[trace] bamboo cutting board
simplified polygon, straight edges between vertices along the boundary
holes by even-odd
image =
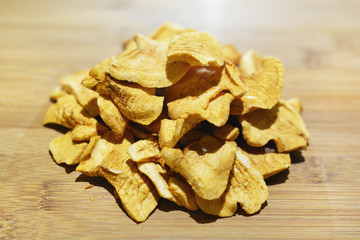
[[[252,1],[145,1],[22,1],[0,1],[0,234],[0,239],[81,239],[85,238],[176,239],[222,239],[226,238],[287,239],[360,239],[360,180],[359,176],[360,148],[360,37],[360,3],[355,1]],[[305,108],[303,116],[311,134],[310,146],[307,151],[294,154],[291,169],[268,180],[270,197],[261,212],[249,217],[239,210],[233,218],[219,218],[196,212],[187,211],[165,200],[161,200],[158,208],[145,223],[136,224],[124,212],[120,203],[114,199],[112,187],[105,180],[88,177],[74,171],[74,167],[57,166],[50,157],[47,144],[61,132],[41,126],[46,109],[50,106],[49,94],[58,84],[58,79],[79,70],[89,69],[103,59],[118,53],[122,42],[136,33],[148,34],[156,27],[166,21],[172,21],[202,31],[209,31],[224,43],[234,43],[242,52],[252,47],[265,55],[274,55],[284,62],[286,73],[283,98],[300,97]],[[94,184],[94,188],[84,189],[90,184]]]

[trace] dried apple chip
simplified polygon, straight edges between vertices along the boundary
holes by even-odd
[[[179,82],[169,87],[165,88],[165,97],[167,102],[171,102],[175,100],[187,97],[197,97],[203,94],[208,90],[214,87],[219,85],[220,80],[223,69],[218,67],[208,66],[199,66],[197,67],[192,67]]]
[[[197,206],[195,201],[195,197],[190,185],[183,179],[181,178],[169,175],[167,171],[162,167],[158,164],[153,162],[139,162],[138,165],[139,170],[149,178],[152,182],[156,188],[159,194],[159,196],[169,200],[175,203],[180,206],[184,206],[190,210],[196,210]]]
[[[92,151],[98,140],[101,139],[101,136],[97,136],[99,135],[91,137],[91,138],[89,142],[84,150],[81,154],[79,158],[79,163],[80,165],[82,161],[83,162],[89,160]]]
[[[76,125],[72,131],[73,135],[73,140],[76,141],[87,141],[91,139],[92,137],[104,134],[108,129],[107,127],[98,122],[94,123],[96,124],[90,125]]]
[[[104,83],[108,74],[108,72],[107,70],[110,64],[115,61],[115,58],[114,57],[110,57],[112,58],[105,59],[95,66],[89,71],[89,76],[92,78],[97,80],[97,83]],[[98,84],[94,84],[94,81],[87,78],[85,78],[82,82],[83,85],[88,88],[91,89],[96,90],[94,89],[97,85]]]
[[[169,118],[167,113],[166,111],[162,111],[162,112],[158,118],[150,124],[149,125],[135,124],[138,129],[145,131],[149,133],[158,134],[160,130],[161,125],[161,121],[164,119],[168,119]]]
[[[261,174],[255,170],[246,156],[239,151],[237,151],[235,160],[233,176],[235,176],[230,180],[230,184],[233,190],[238,201],[246,213],[251,214],[255,213],[261,209],[261,205],[267,200],[268,196],[268,189],[264,180]]]
[[[204,212],[208,214],[214,215],[222,217],[229,217],[234,215],[237,210],[237,206],[238,202],[233,189],[232,186],[228,185],[225,191],[220,197],[220,198],[209,200],[204,199],[197,195],[195,195],[196,202],[200,209]],[[230,173],[230,179],[233,178],[233,173]]]
[[[152,162],[139,162],[138,165],[139,170],[149,178],[152,182],[156,188],[159,194],[159,196],[174,202],[176,201],[169,189],[169,187],[167,182],[165,178],[166,170],[163,169],[159,164]]]
[[[165,119],[161,120],[161,126],[158,134],[159,144],[161,148],[166,147],[174,147],[181,137],[185,135],[187,132],[194,128],[197,124],[201,122],[202,120],[199,116],[195,115],[191,115],[193,116],[190,116],[185,119],[179,119],[175,120]]]
[[[125,117],[132,121],[145,125],[149,124],[158,118],[162,111],[163,105],[164,97],[155,96],[155,91],[152,89],[144,88],[137,84],[131,83],[119,82],[115,82],[109,79],[107,82],[108,89],[111,90],[111,96],[114,103]]]
[[[189,70],[189,64],[182,62],[167,65],[166,56],[167,49],[165,45],[161,43],[138,34],[133,38],[138,47],[132,51],[130,51],[115,58],[115,61],[111,62],[107,70],[112,77],[121,81],[128,81],[140,84],[141,86],[150,88],[159,87],[167,87],[179,81],[183,75]]]
[[[183,27],[177,24],[169,22],[163,24],[150,35],[150,38],[158,41],[167,46],[169,45],[171,41],[177,35],[186,32],[195,32],[195,30],[191,29],[186,29]]]
[[[131,218],[139,222],[145,221],[149,215],[157,205],[158,196],[151,182],[138,170],[135,162],[131,161],[126,151],[133,141],[132,135],[125,131],[124,139],[117,140],[112,132],[108,132],[105,136],[96,142],[89,159],[80,163],[76,170],[91,176],[101,176],[105,178],[114,186],[117,193],[120,198],[124,208]]]
[[[88,144],[85,142],[74,142],[73,139],[72,133],[73,132],[69,131],[64,135],[56,138],[50,142],[49,147],[51,153],[56,163],[59,164],[64,163],[68,165],[74,165],[79,163],[80,157],[82,153],[87,146]]]
[[[82,85],[81,83],[84,78],[88,76],[89,72],[90,71],[80,71],[70,76],[60,79],[60,83],[62,88],[63,89],[70,94],[74,95],[76,98],[78,102],[85,110],[89,115],[90,116],[94,117],[99,115],[99,110],[97,104],[97,99],[99,95],[97,92],[90,90]]]
[[[97,102],[99,109],[100,115],[102,119],[105,123],[114,133],[117,139],[121,139],[122,138],[125,131],[126,126],[128,122],[128,119],[123,116],[119,110],[111,100],[112,99],[108,99],[105,97],[99,96],[97,100]]]
[[[157,205],[158,199],[158,195],[151,181],[138,170],[136,163],[130,160],[127,151],[132,142],[132,136],[126,132],[122,141],[116,140],[112,143],[110,143],[111,147],[107,149],[107,154],[105,155],[101,164],[101,176],[105,177],[115,188],[124,208],[130,217],[139,222],[144,222]]]
[[[181,206],[183,206],[190,210],[194,211],[198,209],[198,207],[195,198],[195,194],[191,187],[186,181],[185,179],[180,176],[175,175],[177,176],[170,176],[168,180],[168,184],[170,192],[171,192],[175,199],[175,203],[176,203]]]
[[[229,179],[230,171],[234,162],[235,154],[237,146],[235,142],[225,142],[212,137],[207,135],[198,141],[191,144],[185,148],[183,154],[180,149],[162,148],[161,155],[165,162],[172,170],[181,174],[192,187],[196,194],[205,199],[212,200],[220,197],[225,190]]]
[[[241,105],[241,109],[233,110],[232,113],[240,113],[239,115],[247,113],[259,108],[264,109],[271,109],[279,100],[284,82],[283,80],[284,74],[284,68],[281,62],[277,59],[273,57],[264,57],[259,63],[260,67],[256,67],[255,72],[250,75],[243,74],[241,79],[245,84],[247,88],[245,95],[241,97]],[[240,107],[237,103],[238,108]]]
[[[60,98],[65,96],[69,94],[68,93],[60,89],[62,88],[59,87],[55,89],[54,90],[51,94],[50,97],[51,100],[55,102]]]
[[[236,48],[233,44],[226,44],[228,45],[224,45],[223,52],[224,55],[226,59],[230,61],[234,64],[238,65],[240,62],[242,54],[241,56],[241,54]]]
[[[240,66],[242,73],[246,75],[252,75],[258,72],[261,68],[263,58],[260,54],[253,50],[248,50],[242,57],[241,59]]]
[[[289,168],[291,164],[291,159],[289,153],[279,153],[275,150],[267,147],[257,148],[246,146],[243,144],[239,147],[239,151],[249,159],[253,166],[265,179],[278,173]]]
[[[249,145],[255,147],[262,147],[272,139],[275,143],[279,152],[286,152],[301,149],[305,149],[310,136],[302,119],[298,111],[285,101],[280,101],[276,106],[269,110],[258,109],[258,110],[251,112],[238,118],[242,126],[242,130],[244,138]]]
[[[180,34],[170,42],[167,54],[167,59],[168,63],[177,62],[184,62],[188,63],[193,66],[201,66],[208,65],[220,67],[224,64],[225,57],[222,51],[222,47],[220,42],[216,38],[210,34],[205,32],[187,32]]]
[[[142,162],[151,161],[160,158],[160,153],[159,146],[158,142],[156,138],[149,138],[144,140],[140,140],[134,143],[129,147],[127,151],[133,161],[138,162]]]
[[[233,126],[227,123],[221,127],[212,126],[211,129],[212,135],[213,135],[219,139],[226,141],[235,141],[235,139],[239,136],[240,132],[239,128]]]
[[[117,193],[127,214],[133,219],[138,222],[142,222],[146,220],[151,213],[156,207],[158,202],[158,194],[155,188],[149,179],[138,170],[136,163],[128,159],[121,162],[117,161],[116,168],[106,169],[102,171],[102,176],[106,178],[110,184],[114,186]],[[118,152],[117,147],[113,149],[113,155],[117,156],[123,152]],[[111,161],[115,160],[115,158],[107,158],[103,161]]]
[[[172,86],[165,89],[165,96],[167,101],[171,102],[175,100],[187,97],[198,97],[214,87],[218,87],[222,90],[229,91],[234,97],[239,98],[245,94],[246,87],[239,77],[239,72],[233,64],[226,60],[224,68],[214,67],[210,66],[192,67],[181,80]]]
[[[237,209],[237,203],[241,203],[240,204],[246,213],[251,214],[255,213],[261,209],[261,205],[265,202],[268,197],[268,190],[262,176],[255,169],[245,155],[242,154],[241,151],[237,151],[236,154],[235,163],[229,177],[229,184],[227,188],[220,198],[211,200],[204,199],[196,195],[196,200],[200,209],[206,213],[223,217],[228,217],[234,215]]]
[[[235,98],[239,98],[243,96],[245,93],[247,89],[246,85],[240,80],[240,72],[236,66],[232,63],[226,60],[225,65],[224,70],[223,70],[219,86],[224,90],[230,91],[230,92]]]
[[[288,105],[289,106],[293,107],[299,114],[301,113],[303,109],[300,99],[296,98],[289,98],[291,99],[287,99],[286,101]]]
[[[208,106],[206,110],[201,115],[204,119],[208,121],[214,125],[220,127],[224,125],[227,121],[229,117],[230,113],[230,104],[234,98],[230,93],[228,93],[220,92],[215,98],[210,101]]]
[[[89,176],[100,176],[101,171],[100,167],[104,158],[107,156],[108,152],[112,147],[112,142],[116,141],[116,139],[114,135],[111,131],[109,131],[103,135],[100,139],[94,139],[93,143],[94,145],[92,149],[91,148],[91,153],[89,158],[84,158],[79,164],[76,169],[76,171],[83,173]]]
[[[77,102],[73,95],[65,95],[67,96],[60,97],[55,104],[51,105],[47,111],[45,118],[43,122],[44,125],[52,123],[61,125],[66,127],[72,129],[77,125],[96,125],[96,120],[87,116],[82,113],[82,108]]]
[[[221,90],[219,87],[212,87],[212,88],[208,90],[199,96],[195,97],[194,96],[190,96],[173,101],[168,103],[167,105],[168,109],[168,113],[171,119],[177,119],[181,118],[184,119],[188,117],[190,115],[197,115],[201,116],[204,112],[207,107],[208,107],[210,100],[216,96]]]

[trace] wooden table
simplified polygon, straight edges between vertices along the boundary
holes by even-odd
[[[108,238],[157,239],[214,238],[301,239],[360,238],[360,48],[360,3],[356,1],[201,1],[24,1],[0,1],[0,227],[0,239],[14,238],[23,239],[56,239]],[[50,106],[49,94],[58,84],[58,79],[79,70],[91,68],[101,60],[120,52],[120,43],[138,32],[148,34],[165,21],[173,21],[188,27],[211,32],[224,43],[234,43],[242,52],[252,47],[265,55],[274,55],[283,61],[286,71],[283,98],[300,97],[305,108],[303,115],[312,137],[308,150],[297,157],[290,170],[273,178],[269,183],[270,196],[264,209],[254,216],[244,216],[240,210],[236,216],[229,218],[216,218],[197,212],[186,211],[165,200],[160,201],[158,208],[145,223],[137,224],[128,218],[112,195],[113,188],[102,179],[90,178],[75,172],[73,167],[56,166],[48,153],[48,142],[61,133],[41,125],[46,109]],[[94,184],[93,188],[84,190],[89,183]]]

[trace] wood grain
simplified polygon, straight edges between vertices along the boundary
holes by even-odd
[[[221,239],[225,238],[286,239],[360,239],[360,180],[359,176],[360,140],[360,3],[356,1],[330,1],[326,0],[310,1],[177,1],[144,0],[138,1],[24,1],[0,1],[0,231],[0,239],[85,239],[89,238],[170,239]],[[212,33],[224,43],[233,43],[242,51],[252,48],[266,55],[275,55],[284,62],[286,73],[283,97],[300,97],[305,109],[303,116],[311,134],[311,142],[307,151],[293,155],[293,164],[290,170],[273,177],[268,181],[270,197],[259,214],[248,216],[241,211],[231,218],[217,218],[198,212],[190,212],[162,199],[158,208],[145,223],[135,224],[124,212],[113,196],[113,189],[106,181],[96,178],[90,178],[75,172],[73,167],[57,166],[52,160],[48,151],[48,142],[61,133],[41,125],[46,110],[50,104],[48,95],[58,84],[58,79],[79,70],[90,68],[103,59],[119,52],[121,42],[138,32],[148,34],[164,21],[173,21],[185,26]],[[94,184],[94,188],[84,189],[90,184]]]

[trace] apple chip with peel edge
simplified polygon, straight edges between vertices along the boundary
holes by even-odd
[[[205,199],[212,200],[220,197],[225,190],[229,179],[230,171],[234,162],[237,147],[235,142],[225,142],[212,137],[208,135],[206,135],[198,141],[191,144],[186,147],[183,153],[180,149],[162,148],[161,155],[165,162],[172,170],[181,174],[192,187],[196,194]]]
[[[192,66],[201,66],[208,65],[220,67],[224,64],[225,57],[223,53],[221,44],[215,37],[208,33],[204,32],[186,32],[176,36],[170,43],[167,53],[167,63],[178,62],[184,62],[188,63]]]
[[[128,121],[128,119],[122,115],[120,111],[115,105],[112,101],[112,100],[105,97],[99,96],[97,100],[100,115],[105,124],[113,131],[115,136],[117,139],[121,139],[123,137]]]
[[[310,137],[306,127],[297,109],[293,108],[287,101],[282,100],[275,106],[269,110],[260,109],[238,117],[239,121],[242,126],[242,130],[244,138],[249,145],[255,147],[262,147],[272,139],[275,143],[279,152],[287,152],[302,149],[306,149],[308,141]]]
[[[133,39],[136,44],[136,48],[121,55],[115,58],[115,60],[111,62],[107,70],[112,77],[120,81],[128,81],[140,84],[141,86],[151,88],[158,87],[158,88],[170,86],[180,80],[183,75],[187,72],[190,66],[189,64],[185,62],[167,63],[167,48],[164,44],[141,35],[137,34]]]
[[[131,159],[136,162],[143,162],[156,161],[159,157],[160,159],[160,151],[158,142],[156,138],[152,137],[147,139],[137,141],[130,146],[127,151]]]
[[[77,142],[73,141],[72,131],[68,131],[65,135],[60,136],[52,140],[49,145],[49,149],[56,163],[59,164],[64,163],[68,165],[75,165],[79,163],[80,157],[83,152],[87,146],[89,144],[85,142]]]
[[[155,96],[155,89],[144,88],[139,85],[134,83],[116,82],[113,80],[108,78],[108,80],[106,84],[111,94],[111,97],[114,103],[123,115],[128,119],[135,122],[140,124],[147,125],[151,123],[158,118],[161,113],[163,109],[163,105],[164,97]]]
[[[57,99],[56,103],[50,106],[46,113],[43,123],[44,125],[52,123],[64,126],[72,130],[76,125],[96,125],[97,121],[95,119],[83,114],[82,109],[83,109],[78,103],[76,99],[73,95],[66,95]]]

